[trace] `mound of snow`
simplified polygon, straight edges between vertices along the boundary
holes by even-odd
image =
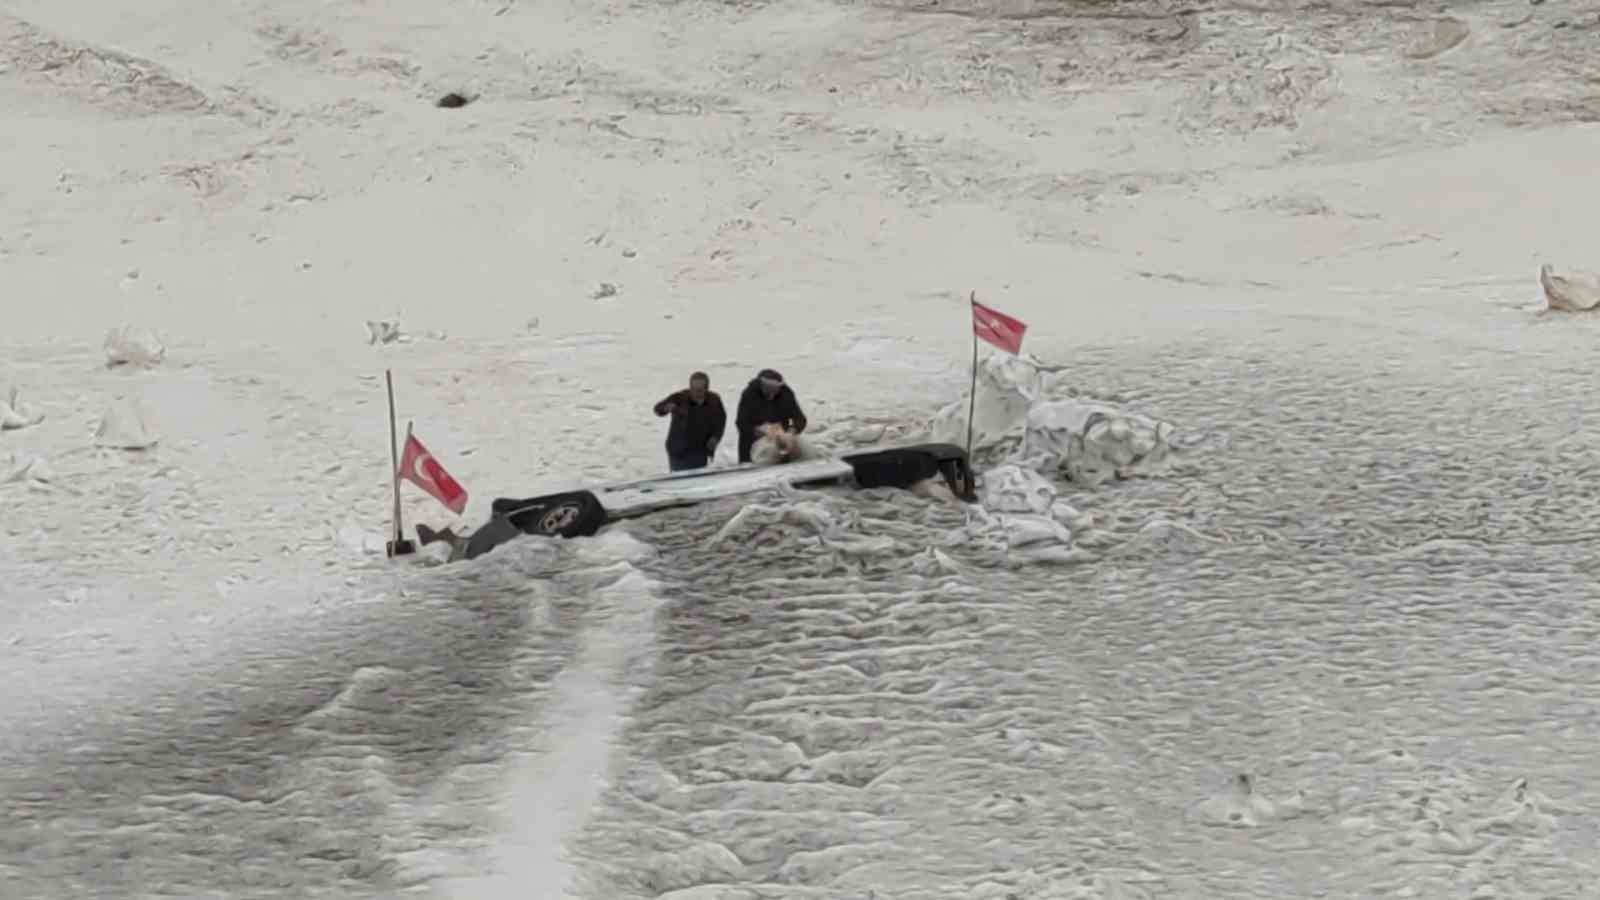
[[[1003,457],[1021,445],[1028,411],[1042,395],[1044,381],[1037,366],[1021,358],[1002,354],[985,358],[979,365],[976,390],[977,401],[972,417],[972,444],[974,456]],[[933,440],[966,447],[970,395],[938,411],[930,427]]]
[[[985,497],[1003,504],[996,509],[1042,512],[1049,508],[1037,483],[1024,483],[1014,468],[1019,467],[1093,487],[1113,478],[1126,478],[1165,459],[1171,450],[1174,426],[1102,401],[1065,397],[1067,375],[1044,372],[1033,360],[1001,354],[980,364],[973,429],[973,463],[976,468],[984,461],[1001,466],[985,475]],[[933,440],[965,446],[969,396],[940,410],[928,427]],[[998,486],[987,485],[994,478],[1000,478]]]
[[[131,450],[145,450],[155,445],[160,440],[151,424],[147,410],[137,401],[125,400],[111,407],[103,416],[95,434],[95,444],[104,447]]]
[[[152,332],[146,329],[126,325],[108,332],[104,345],[107,367],[122,366],[151,367],[160,363],[166,355],[166,349],[162,341]]]
[[[0,430],[16,430],[39,424],[44,418],[44,413],[22,399],[18,389],[12,388],[7,401],[0,401]]]
[[[1016,464],[1005,464],[986,473],[981,494],[981,499],[985,508],[1001,512],[1020,513],[1039,515],[1047,514],[1056,500],[1057,490],[1054,484],[1036,471]]]
[[[1044,471],[1053,470],[1075,482],[1093,487],[1113,478],[1127,478],[1142,466],[1161,462],[1170,451],[1173,426],[1108,404],[1075,400],[1059,400],[1037,404],[1028,411],[1021,455]]]
[[[1575,312],[1594,311],[1600,308],[1600,276],[1584,273],[1570,273],[1564,276],[1555,274],[1551,266],[1546,264],[1541,267],[1540,282],[1547,301],[1547,308],[1551,311]]]

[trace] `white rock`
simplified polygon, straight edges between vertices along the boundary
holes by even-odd
[[[159,337],[147,329],[126,325],[108,332],[104,345],[107,368],[123,365],[151,367],[160,363],[166,355],[166,349]]]
[[[1600,310],[1600,277],[1587,273],[1570,273],[1565,276],[1556,275],[1548,263],[1541,267],[1540,280],[1547,302],[1547,308],[1551,311],[1578,312]]]

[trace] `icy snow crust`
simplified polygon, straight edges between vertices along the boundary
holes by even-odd
[[[1596,874],[1591,698],[1600,685],[1586,605],[1594,576],[1568,536],[1549,535],[1554,501],[1578,521],[1600,521],[1600,497],[1570,465],[1587,454],[1552,420],[1523,406],[1495,409],[1517,429],[1477,436],[1476,452],[1418,451],[1418,422],[1446,447],[1468,438],[1475,410],[1468,393],[1430,394],[1414,383],[1386,404],[1336,367],[1169,361],[1159,370],[1120,369],[1126,384],[1203,384],[1253,371],[1271,392],[1170,390],[1159,406],[1187,412],[1163,472],[1085,487],[1007,462],[984,471],[985,489],[1022,482],[1057,495],[1011,512],[891,491],[798,491],[662,513],[578,542],[521,539],[478,561],[400,573],[373,567],[336,601],[257,620],[152,695],[112,685],[98,701],[111,717],[52,723],[53,738],[13,752],[0,782],[13,807],[4,873],[19,896],[215,891],[222,870],[235,896],[524,896],[531,883],[581,898],[1084,897],[1383,895],[1402,889],[1577,897]],[[1518,462],[1523,440],[1543,441],[1570,466],[1535,471]],[[1266,429],[1269,397],[1276,417],[1326,422],[1322,429]],[[1482,371],[1462,375],[1484,397],[1505,383]],[[1084,361],[1085,382],[1102,380],[1104,360]],[[1510,490],[1534,477],[1545,492]]]

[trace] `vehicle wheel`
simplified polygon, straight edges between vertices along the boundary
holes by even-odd
[[[608,520],[607,513],[596,497],[588,490],[540,497],[522,501],[497,499],[492,506],[496,515],[502,515],[520,530],[528,534],[571,538],[594,535]]]

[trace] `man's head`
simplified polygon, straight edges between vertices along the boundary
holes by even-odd
[[[709,378],[705,372],[694,372],[689,378],[689,393],[692,400],[698,402],[704,399],[709,389]]]
[[[769,399],[776,397],[784,383],[782,377],[777,371],[770,369],[764,369],[757,374],[762,393]]]

